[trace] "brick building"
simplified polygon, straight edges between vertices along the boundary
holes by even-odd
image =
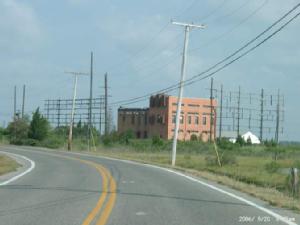
[[[150,101],[149,108],[124,108],[120,107],[118,110],[118,132],[121,133],[131,129],[137,138],[148,138],[157,135],[164,139],[172,139],[174,134],[177,103],[177,97],[160,94],[159,95],[151,96]],[[182,103],[180,125],[178,139],[181,140],[189,140],[193,134],[199,137],[204,141],[208,141],[210,134],[210,117],[211,112],[210,99],[192,98],[183,98]],[[212,138],[215,138],[216,124],[216,108],[217,104],[216,99],[212,101],[213,112],[212,116],[213,120],[212,127]]]

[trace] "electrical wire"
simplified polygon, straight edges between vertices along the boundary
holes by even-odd
[[[291,19],[270,35],[262,41],[241,55],[237,57],[228,63],[227,63],[220,68],[215,71],[214,71],[203,77],[199,78],[199,77],[207,73],[228,60],[246,48],[251,44],[257,40],[270,30],[284,19],[294,11],[300,6],[300,3],[299,3],[295,6],[276,21],[270,26],[254,38],[252,39],[236,51],[217,63],[208,69],[192,77],[183,83],[182,85],[186,86],[199,81],[207,78],[213,75],[222,70],[233,63],[246,55],[264,43],[271,38],[276,34],[279,32],[291,22],[299,16],[299,13]],[[180,86],[180,83],[175,84],[168,87],[155,92],[138,97],[133,98],[126,100],[117,101],[110,104],[113,105],[123,103],[123,105],[127,105],[129,103],[133,103],[137,102],[154,94],[159,93],[167,93],[174,90],[178,89],[179,85]],[[197,80],[194,79],[198,78]]]
[[[203,49],[204,45],[206,47],[213,44],[227,36],[227,35],[231,33],[239,27],[245,23],[256,14],[263,8],[265,7],[265,6],[269,1],[270,0],[266,0],[252,12],[247,16],[243,19],[237,24],[230,29],[225,32],[222,34],[216,37],[205,43],[204,43],[199,47],[192,49],[189,50],[189,52],[193,52],[197,51],[201,49]]]
[[[120,68],[120,66],[125,64],[129,61],[133,60],[134,58],[135,57],[139,55],[149,47],[167,28],[171,23],[171,21],[168,21],[165,25],[148,40],[141,48],[134,53],[129,56],[125,59],[122,60],[117,63],[110,66],[105,70],[110,71],[111,71],[117,68]],[[185,9],[176,16],[179,16],[190,10],[197,1],[198,0],[194,0],[190,5],[190,6]]]

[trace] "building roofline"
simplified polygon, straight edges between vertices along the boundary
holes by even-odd
[[[146,111],[150,109],[148,108],[126,108],[120,107],[119,106],[118,111]]]

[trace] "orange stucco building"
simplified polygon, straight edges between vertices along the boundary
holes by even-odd
[[[164,139],[172,139],[174,134],[177,103],[177,97],[161,94],[150,97],[150,101],[149,108],[123,108],[121,106],[118,110],[118,132],[121,133],[131,129],[137,138],[147,138],[157,135]],[[205,141],[209,140],[210,135],[210,131],[213,139],[215,138],[216,124],[216,108],[217,104],[216,100],[212,100],[212,125],[210,125],[211,117],[211,99],[191,98],[183,98],[182,103],[178,140],[189,140],[193,134]]]

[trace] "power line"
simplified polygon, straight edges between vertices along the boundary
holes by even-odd
[[[252,12],[238,23],[230,29],[221,34],[222,35],[217,36],[209,41],[205,43],[204,43],[199,47],[192,49],[189,50],[189,52],[192,52],[197,51],[201,49],[203,49],[203,47],[206,47],[213,44],[227,36],[227,35],[231,33],[239,27],[245,23],[256,14],[263,8],[265,7],[265,6],[269,1],[270,0],[266,0]]]
[[[250,49],[245,52],[241,55],[235,58],[218,69],[201,78],[198,77],[200,77],[205,74],[214,69],[234,56],[246,48],[251,44],[257,40],[270,30],[284,19],[294,11],[300,6],[300,3],[299,3],[295,6],[276,21],[270,26],[254,38],[249,41],[244,45],[240,48],[222,60],[217,63],[206,70],[186,80],[186,81],[184,85],[190,85],[194,83],[212,76],[246,55],[264,43],[275,35],[279,32],[291,22],[299,16],[299,12],[296,16],[293,17],[285,23],[278,29],[262,41]],[[156,93],[163,92],[167,93],[169,92],[177,89],[179,84],[178,83],[168,87],[149,94],[145,94],[145,95],[133,98],[126,100],[122,100],[111,103],[113,105],[123,103],[127,103],[122,105],[128,105],[128,103],[137,103],[135,102],[143,101],[144,98],[147,98],[152,95]],[[198,78],[197,80],[194,79]]]
[[[225,18],[229,17],[235,14],[236,13],[251,2],[251,1],[246,0],[245,2],[244,2],[236,8],[233,9],[233,10],[226,14],[216,18],[213,20],[212,21],[212,22],[216,22],[224,19]]]
[[[201,17],[200,17],[198,21],[202,20],[200,21],[203,21],[201,22],[206,21],[204,20],[212,16],[213,15],[220,9],[229,1],[227,0],[223,0],[218,6],[211,11],[205,15]]]
[[[127,57],[127,59],[124,59],[122,60],[118,63],[114,64],[107,68],[107,70],[111,70],[110,71],[120,67],[120,65],[123,65],[130,61],[135,57],[137,56],[149,47],[167,28],[171,23],[169,20],[165,25],[163,25],[161,29],[152,36],[141,48],[134,53]],[[177,14],[177,16],[180,16],[192,8],[193,6],[197,1],[198,0],[194,0],[187,8]],[[177,38],[177,37],[178,36],[174,37]]]

